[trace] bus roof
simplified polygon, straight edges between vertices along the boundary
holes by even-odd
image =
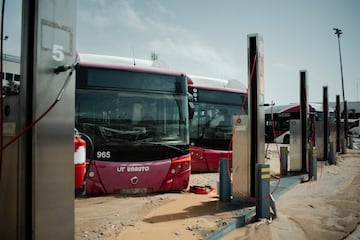
[[[245,85],[238,80],[232,79],[228,80],[226,79],[214,78],[210,77],[193,75],[189,75],[192,81],[188,85],[201,88],[212,89],[220,90],[225,91],[223,90],[229,91],[233,91],[245,93],[247,89]]]
[[[276,106],[265,107],[265,114],[270,113],[274,113],[291,112],[299,112],[300,110],[300,106],[297,104],[291,104],[287,105],[280,105]]]
[[[82,66],[98,67],[103,68],[119,69],[133,71],[139,71],[157,73],[163,74],[178,75],[186,75],[182,73],[168,69],[165,65],[163,66],[159,61],[155,61],[140,59],[135,59],[123,57],[104,55],[91,54],[79,53],[78,55],[80,60],[79,64]]]
[[[300,105],[298,104],[289,104],[287,105],[283,105],[266,107],[265,110],[265,114],[275,113],[294,112],[299,112],[300,110]],[[309,106],[310,111],[322,112],[323,110],[323,108],[322,103],[310,103]],[[334,109],[331,107],[329,107],[329,112],[334,112]]]
[[[321,112],[323,111],[323,104],[321,103],[310,103],[310,105],[316,110],[314,111]],[[335,109],[329,106],[328,107],[328,111],[330,112],[334,112],[335,110]]]

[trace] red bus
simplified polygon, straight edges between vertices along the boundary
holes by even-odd
[[[124,63],[123,58],[86,54],[79,54],[79,65],[76,72],[75,119],[75,127],[87,142],[87,166],[85,186],[87,194],[127,193],[131,194],[170,191],[179,191],[188,188],[191,170],[189,147],[189,133],[188,129],[189,115],[189,108],[187,90],[187,76],[181,73],[153,67],[145,67]]]
[[[236,80],[228,80],[212,78],[200,76],[190,76],[192,82],[189,82],[189,92],[193,97],[194,105],[195,109],[194,116],[190,121],[190,145],[192,172],[217,172],[219,167],[219,159],[223,157],[228,158],[232,158],[232,152],[229,146],[232,136],[234,121],[239,114],[247,114],[247,104],[243,104],[246,94],[245,86]]]

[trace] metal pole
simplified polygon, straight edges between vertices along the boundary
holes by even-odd
[[[219,186],[219,193],[220,201],[230,201],[231,199],[231,186],[229,173],[230,165],[230,159],[224,158],[220,158],[220,163]]]
[[[348,115],[347,102],[345,99],[344,104],[344,132],[346,147],[348,147],[349,146],[348,141]]]
[[[256,168],[256,164],[265,162],[264,154],[265,146],[265,126],[264,100],[264,84],[263,69],[264,71],[263,62],[263,38],[257,34],[248,34],[248,75],[249,79],[248,102],[250,130],[250,164],[251,174],[250,180],[251,196],[255,196],[255,188],[256,180],[255,176]]]
[[[282,146],[281,148],[280,146],[280,151],[281,167],[281,172],[282,176],[286,176],[288,173],[288,148],[284,146]]]
[[[336,152],[340,152],[340,121],[340,96],[338,95],[336,95]]]
[[[300,71],[300,105],[301,137],[301,170],[304,172],[308,171],[307,170],[308,154],[308,123],[307,119],[308,111],[307,88],[307,81],[306,77],[307,73],[306,71]]]
[[[342,86],[342,90],[344,109],[344,133],[346,144],[348,141],[348,124],[347,111],[345,111],[346,108],[344,88],[343,71],[342,63],[341,48],[340,39],[340,35],[343,33],[341,29],[337,28],[333,28],[334,31],[338,38],[338,43],[340,62],[341,76]],[[347,143],[346,145],[348,145]]]
[[[335,30],[335,34],[337,35],[338,39],[338,44],[340,60],[341,75],[342,85],[342,89],[343,101],[345,101],[344,85],[343,76],[342,59],[341,52],[340,39],[340,35],[343,33],[341,29],[335,28],[332,29]]]
[[[327,86],[324,86],[323,89],[323,120],[324,118],[323,124],[324,140],[323,147],[324,161],[328,161],[329,145],[328,147],[329,141],[329,132],[328,113],[328,90]]]

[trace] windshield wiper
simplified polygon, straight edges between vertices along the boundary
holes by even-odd
[[[186,151],[182,149],[175,146],[159,142],[146,141],[137,142],[141,145],[144,144],[144,145],[149,144],[147,145],[161,146],[176,150],[182,153],[185,153]]]

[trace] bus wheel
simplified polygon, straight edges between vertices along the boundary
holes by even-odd
[[[86,194],[86,184],[85,181],[81,188],[79,188],[75,189],[75,197],[79,197],[87,195]]]
[[[284,136],[283,143],[285,144],[289,144],[289,135],[285,135],[287,136]]]

